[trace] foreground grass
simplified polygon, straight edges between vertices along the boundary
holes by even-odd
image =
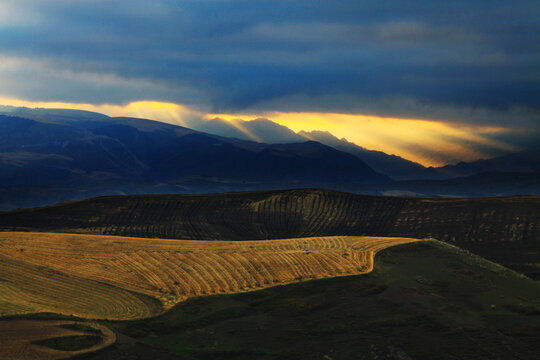
[[[97,355],[87,355],[88,359],[299,359],[413,359],[417,360],[448,359],[473,360],[491,359],[537,359],[537,345],[540,341],[540,285],[514,272],[454,247],[434,241],[428,241],[388,248],[377,255],[373,272],[369,274],[304,282],[241,294],[211,296],[192,299],[178,305],[159,317],[144,320],[107,323],[118,333],[118,343]]]

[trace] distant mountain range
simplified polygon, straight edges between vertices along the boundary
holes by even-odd
[[[149,120],[126,118],[110,118],[94,113],[54,110],[49,113],[43,110],[34,112],[28,111],[24,117],[0,115],[0,185],[4,190],[3,199],[10,198],[22,188],[33,193],[32,187],[43,189],[47,187],[70,189],[71,194],[81,192],[85,195],[94,195],[94,191],[101,189],[119,192],[131,192],[130,187],[135,187],[137,192],[195,192],[199,191],[208,192],[249,189],[298,187],[319,187],[363,183],[381,183],[391,181],[388,177],[375,172],[359,158],[314,141],[284,144],[267,144],[212,135],[182,127]],[[18,206],[17,196],[8,203]]]
[[[444,178],[452,178],[476,175],[482,173],[495,173],[499,172],[518,173],[528,173],[540,171],[540,149],[531,148],[521,151],[504,155],[490,159],[471,162],[462,162],[455,165],[449,165],[433,169]]]
[[[4,108],[0,120],[0,209],[43,205],[59,201],[108,194],[170,193],[193,193],[313,187],[377,194],[424,196],[474,196],[540,194],[540,151],[528,150],[492,159],[435,168],[428,168],[400,157],[366,149],[326,132],[318,131],[296,133],[284,126],[262,119],[246,122],[240,120],[230,123],[217,118],[200,126],[219,135],[146,119],[116,118],[97,113],[74,110],[48,109]]]
[[[287,127],[276,123],[270,120],[261,118],[249,121],[237,120],[228,121],[218,118],[194,124],[193,128],[197,130],[213,134],[247,140],[268,143],[288,143],[303,142],[307,140],[302,134],[298,134]]]
[[[402,180],[422,178],[426,178],[430,173],[425,167],[420,164],[407,160],[395,155],[389,155],[383,152],[370,150],[361,147],[344,139],[339,139],[328,132],[324,131],[316,131],[308,132],[302,131],[296,133],[285,126],[278,124],[267,119],[257,119],[249,121],[236,120],[228,121],[217,118],[215,119],[197,124],[196,129],[214,134],[255,141],[260,141],[268,143],[287,143],[302,142],[308,140],[316,141],[334,148],[338,150],[352,154],[364,161],[369,166],[376,171],[397,180]]]
[[[390,155],[380,151],[369,150],[344,139],[340,139],[326,131],[301,131],[297,133],[286,127],[266,119],[257,119],[249,121],[235,120],[231,122],[217,118],[206,122],[202,122],[195,128],[214,134],[270,143],[289,143],[310,140],[316,141],[356,156],[377,172],[384,174],[395,180],[442,180],[475,175],[487,172],[507,172],[528,173],[540,170],[540,149],[530,149],[502,156],[492,159],[469,162],[462,162],[455,165],[449,165],[441,167],[425,167],[420,164],[395,155]]]

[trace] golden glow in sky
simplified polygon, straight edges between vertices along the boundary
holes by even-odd
[[[76,109],[98,112],[111,116],[121,116],[145,118],[189,127],[189,122],[209,120],[218,117],[228,121],[239,130],[255,141],[261,140],[243,126],[242,120],[247,121],[258,118],[266,118],[291,129],[296,132],[317,130],[328,131],[339,138],[345,138],[349,141],[368,149],[381,151],[401,156],[428,166],[438,166],[446,164],[442,159],[448,158],[463,161],[471,161],[488,156],[477,149],[488,147],[506,150],[513,150],[511,146],[489,139],[490,135],[507,131],[507,129],[499,127],[477,126],[454,124],[437,121],[381,117],[358,114],[295,112],[277,112],[242,114],[205,114],[180,104],[152,101],[140,101],[122,105],[100,105],[53,102],[34,102],[14,99],[0,98],[0,104],[6,105],[30,107]]]
[[[319,130],[328,131],[339,138],[345,138],[349,141],[368,149],[381,151],[401,156],[407,159],[415,161],[427,166],[436,166],[445,165],[441,161],[434,158],[428,154],[441,153],[460,160],[474,160],[487,156],[479,151],[471,150],[471,144],[480,145],[508,150],[513,150],[508,145],[488,139],[486,135],[507,131],[499,127],[483,127],[459,126],[436,121],[381,117],[356,114],[294,112],[282,113],[281,111],[261,114],[209,114],[208,119],[217,117],[231,121],[238,119],[249,120],[262,117],[267,118],[275,122],[288,127],[296,132],[301,130],[308,131]]]
[[[4,98],[0,98],[0,105],[20,107],[56,109],[75,109],[101,113],[113,117],[131,117],[142,118],[161,121],[186,127],[185,118],[190,115],[198,115],[187,107],[183,105],[165,102],[149,101],[140,101],[134,102],[124,105],[118,105],[106,104],[98,105],[79,103],[51,102],[36,102],[24,100]]]

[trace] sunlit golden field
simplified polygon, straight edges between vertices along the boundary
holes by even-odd
[[[264,241],[205,241],[150,239],[107,236],[47,233],[3,232],[0,236],[0,315],[52,312],[92,318],[131,319],[153,316],[188,298],[205,295],[243,292],[283,284],[307,280],[366,273],[372,270],[374,253],[390,246],[417,241],[409,238],[355,237],[330,237],[304,238]]]

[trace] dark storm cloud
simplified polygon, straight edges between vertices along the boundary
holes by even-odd
[[[1,70],[0,94],[14,96],[43,100],[98,102],[127,102],[143,98],[192,104],[214,111],[238,111],[243,109],[371,112],[407,116],[427,116],[423,108],[449,108],[447,114],[465,113],[461,109],[478,109],[503,115],[491,117],[502,124],[523,119],[504,115],[517,109],[527,109],[526,124],[530,125],[539,120],[540,102],[540,5],[537,1],[366,1],[165,1],[118,0],[114,1],[42,1],[20,0],[0,4],[0,55],[12,59],[29,59],[35,62],[29,68]],[[397,97],[413,105],[406,109],[388,110],[387,104]],[[463,114],[454,121],[494,121]]]

